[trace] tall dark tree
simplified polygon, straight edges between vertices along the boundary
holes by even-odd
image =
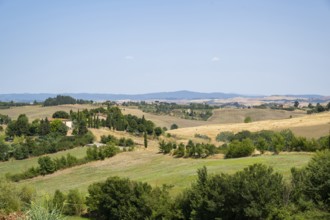
[[[148,146],[147,134],[145,131],[144,136],[144,147],[147,148]]]
[[[44,121],[43,118],[40,122],[39,133],[41,136],[44,136],[50,133],[50,123],[47,117],[46,117]]]
[[[12,136],[10,137],[16,136],[29,135],[29,126],[28,117],[24,114],[22,114],[18,116],[17,120],[12,121],[8,124],[6,132],[8,136]]]

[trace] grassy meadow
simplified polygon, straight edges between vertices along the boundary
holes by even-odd
[[[262,163],[274,167],[274,170],[284,175],[287,181],[290,177],[290,171],[291,167],[301,167],[307,164],[313,154],[307,153],[295,153],[281,154],[276,156],[270,155],[266,155],[255,157],[250,157],[235,159],[219,159],[215,158],[201,159],[178,159],[168,155],[163,155],[150,150],[139,149],[133,152],[127,152],[121,153],[112,158],[107,159],[103,161],[99,161],[93,162],[54,173],[43,177],[38,177],[33,179],[20,182],[20,186],[26,184],[35,186],[38,190],[39,195],[46,193],[52,193],[57,189],[64,191],[77,188],[84,192],[86,192],[88,186],[92,183],[105,180],[107,177],[114,176],[126,177],[135,180],[147,182],[154,186],[160,186],[163,184],[173,185],[171,192],[174,196],[184,189],[190,186],[192,182],[196,179],[196,173],[197,169],[206,166],[211,174],[228,173],[233,173],[255,163]]]
[[[17,160],[11,159],[8,161],[4,162],[0,162],[0,177],[5,175],[7,173],[11,173],[13,174],[22,172],[33,166],[37,166],[38,164],[38,158],[40,157],[34,157],[22,160]],[[83,158],[86,154],[86,147],[78,147],[73,149],[72,149],[55,153],[53,154],[48,154],[51,158],[55,158],[63,156],[65,156],[69,153],[74,156],[78,158]]]

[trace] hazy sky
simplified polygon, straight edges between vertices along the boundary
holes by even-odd
[[[46,92],[57,93],[74,92],[123,93],[127,94],[184,90],[190,90],[202,92],[231,92],[245,94],[313,94],[330,95],[330,0],[241,0],[103,0],[58,0],[54,1],[16,0],[0,0],[0,93],[41,93]]]

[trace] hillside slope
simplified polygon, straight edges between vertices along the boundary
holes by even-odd
[[[330,124],[330,112],[325,112],[327,113],[322,113],[310,115],[306,115],[306,116],[288,119],[274,120],[270,120],[248,123],[224,124],[213,124],[194,127],[184,128],[168,131],[170,134],[186,138],[194,137],[195,134],[201,134],[206,135],[215,140],[216,135],[224,131],[231,131],[235,133],[244,130],[248,130],[253,132],[263,130],[276,130],[291,129],[298,135],[309,137],[315,137],[315,138],[329,134]]]

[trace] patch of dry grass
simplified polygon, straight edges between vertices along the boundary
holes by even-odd
[[[73,105],[68,105],[52,106],[48,107],[36,106],[33,105],[29,106],[16,107],[12,107],[9,109],[0,109],[0,114],[7,115],[13,119],[15,119],[21,114],[26,114],[28,117],[30,121],[37,119],[45,118],[46,117],[51,118],[53,114],[57,111],[65,111],[69,113],[71,111],[69,110],[76,111],[86,109],[90,109],[98,107],[99,106],[91,105],[84,105],[77,104]]]
[[[306,116],[306,112],[302,111],[289,111],[281,110],[261,109],[217,109],[213,111],[213,115],[209,118],[208,122],[212,123],[213,124],[236,123],[243,123],[245,118],[247,117],[251,117],[252,121],[274,120],[283,119],[288,119],[291,117],[299,117]]]
[[[319,137],[328,134],[330,126],[330,112],[325,112],[327,113],[323,113],[308,115],[301,117],[288,119],[276,120],[269,120],[249,123],[229,124],[223,124],[200,126],[196,127],[184,128],[168,131],[170,134],[175,135],[179,137],[188,138],[193,137],[196,133],[206,135],[215,140],[216,135],[224,131],[231,131],[235,133],[244,130],[248,130],[253,132],[263,130],[276,130],[291,129],[298,135],[304,134],[311,130],[315,132],[309,133],[308,137]]]

